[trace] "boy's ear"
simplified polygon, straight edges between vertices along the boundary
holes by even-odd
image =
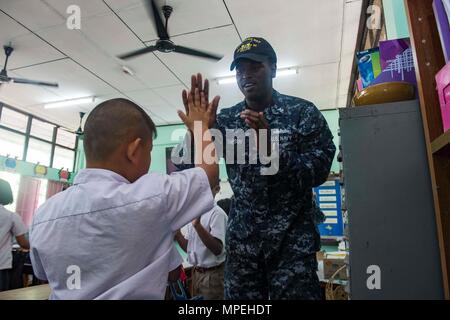
[[[136,138],[136,139],[129,143],[127,149],[127,156],[128,160],[134,163],[137,161],[137,155],[139,148],[140,144],[142,143],[142,139],[140,138]]]

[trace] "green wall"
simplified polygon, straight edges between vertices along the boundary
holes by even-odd
[[[186,130],[184,125],[173,125],[171,126],[165,126],[157,127],[157,138],[153,141],[152,161],[150,170],[160,172],[166,172],[166,165],[165,161],[166,157],[165,155],[165,151],[167,147],[173,147],[183,140]]]
[[[166,148],[175,146],[179,143],[182,142],[186,133],[186,129],[184,125],[180,124],[179,125],[161,126],[157,128],[157,137],[153,143],[152,160],[150,171],[153,171],[165,173],[166,171],[166,161],[165,163],[166,155],[165,157]],[[221,160],[220,165],[220,180],[226,180],[227,178],[226,169],[223,160]]]
[[[59,170],[57,169],[51,168],[47,168],[47,174],[44,176],[36,175],[34,172],[34,168],[36,164],[18,160],[16,160],[16,168],[13,172],[21,175],[34,177],[56,181],[61,181],[59,177]],[[7,158],[3,156],[0,156],[0,170],[3,171],[9,171],[7,170],[6,170],[4,165]],[[68,182],[72,182],[74,175],[72,175],[70,180]]]
[[[385,19],[387,35],[388,40],[398,39],[403,38],[409,38],[409,31],[404,0],[383,0],[383,4]]]

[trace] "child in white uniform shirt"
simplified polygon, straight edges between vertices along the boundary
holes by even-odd
[[[27,229],[19,215],[13,212],[8,211],[4,206],[13,203],[13,197],[10,185],[7,181],[0,179],[0,291],[10,290],[10,274],[12,270],[12,237],[14,236],[18,244],[24,249],[29,249],[29,243],[25,236]]]
[[[213,208],[214,204],[210,189],[218,178],[217,162],[202,161],[193,169],[170,175],[149,172],[152,138],[156,133],[156,128],[149,116],[137,105],[127,99],[113,99],[100,104],[90,114],[86,122],[83,142],[88,167],[77,174],[73,186],[49,199],[36,213],[30,232],[31,256],[35,273],[40,279],[47,280],[52,290],[51,299],[163,299],[169,272],[177,269],[182,261],[174,245],[173,236],[178,229]],[[207,124],[214,105],[208,103],[204,93],[198,89],[189,94],[189,104],[186,114],[179,111],[179,116],[190,130],[194,130],[194,121],[199,121],[203,132],[193,138],[198,148],[205,150],[212,141]]]
[[[193,265],[192,278],[192,283],[193,295],[200,296],[207,300],[224,300],[224,264],[226,256],[224,246],[227,221],[227,214],[216,204],[213,210],[196,219],[187,227],[187,231],[185,236],[178,230],[175,238],[183,250],[187,251],[188,257],[188,262]],[[220,185],[218,184],[211,190],[214,197],[220,190]]]

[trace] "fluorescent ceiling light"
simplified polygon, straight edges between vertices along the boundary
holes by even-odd
[[[298,73],[298,69],[296,68],[289,68],[285,69],[278,69],[276,75],[277,77],[281,77],[291,75],[297,74]]]
[[[299,68],[297,67],[289,67],[291,68],[287,68],[277,69],[276,75],[277,79],[279,77],[287,76],[291,75],[298,74],[299,70]],[[218,78],[216,80],[219,85],[226,84],[236,83],[236,77],[234,76],[230,76],[226,77]]]
[[[51,103],[45,104],[44,107],[46,109],[50,109],[67,107],[88,104],[95,102],[95,97],[87,97],[89,98],[84,98],[68,100]]]

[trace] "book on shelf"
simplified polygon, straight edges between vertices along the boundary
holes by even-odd
[[[436,21],[438,30],[440,37],[445,59],[448,63],[450,60],[450,25],[448,13],[449,0],[433,0],[433,9],[435,16]]]

